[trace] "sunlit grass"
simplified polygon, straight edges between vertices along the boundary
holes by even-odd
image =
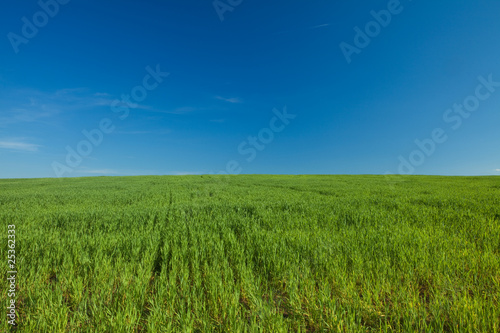
[[[407,177],[389,182],[382,176],[184,176],[180,177],[131,177],[17,180],[0,180],[0,219],[2,226],[0,254],[7,272],[7,224],[16,224],[17,277],[19,332],[318,332],[415,331],[498,332],[500,320],[500,177]],[[1,287],[2,304],[7,304],[7,290]],[[0,330],[9,330],[5,319],[1,321]],[[7,287],[6,272],[2,284]]]

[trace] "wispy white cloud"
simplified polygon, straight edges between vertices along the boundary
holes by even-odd
[[[77,88],[73,89],[63,89],[52,92],[45,92],[33,89],[19,89],[6,92],[2,99],[0,122],[1,126],[7,126],[12,124],[34,122],[47,123],[62,112],[75,110],[92,107],[110,105],[111,99],[107,97],[92,95],[82,88]]]
[[[86,88],[71,88],[58,90],[53,94],[47,92],[44,97],[52,100],[58,104],[62,104],[66,106],[70,106],[74,108],[85,108],[103,106],[110,106],[115,99],[110,94],[102,92],[92,93]]]
[[[158,109],[152,108],[138,107],[145,110],[148,112],[164,114],[176,114],[178,115],[190,113],[197,111],[205,110],[205,108],[197,107],[186,106],[182,107],[179,107],[171,109]],[[161,119],[162,118],[154,117],[148,117],[148,119],[153,120]]]
[[[154,132],[150,131],[113,131],[113,134],[131,135],[151,134]]]
[[[200,108],[185,106],[187,107],[180,107],[173,110],[172,111],[171,113],[177,114],[181,114],[193,112],[199,110],[200,110]]]
[[[243,103],[243,101],[239,98],[234,97],[232,98],[227,98],[220,96],[215,96],[216,99],[221,100],[226,102],[235,104],[239,103]]]
[[[327,24],[323,24],[306,27],[300,29],[296,29],[292,30],[280,31],[273,34],[275,35],[296,32],[300,31],[311,30],[320,28],[327,27],[331,25],[330,23],[325,23]]]
[[[85,169],[83,170],[79,170],[80,173],[91,174],[100,174],[111,175],[115,175],[120,174],[120,172],[116,170],[110,169]]]
[[[22,151],[34,152],[38,150],[41,145],[34,144],[10,139],[11,140],[7,140],[3,139],[5,140],[0,140],[0,149],[5,149],[9,150]]]
[[[315,29],[329,26],[332,24],[319,24],[321,25],[317,25],[306,28],[307,29]]]
[[[95,95],[93,96],[100,97],[111,97],[111,95],[107,93],[98,92],[93,94]]]
[[[5,96],[2,96],[2,104],[0,107],[0,126],[6,126],[12,124],[31,122],[48,122],[55,117],[64,112],[73,111],[78,111],[84,109],[90,109],[98,107],[110,107],[115,100],[121,100],[105,92],[98,92],[94,93],[85,88],[69,88],[48,92],[33,89],[19,89],[5,92]],[[142,110],[155,111],[149,105],[137,104],[133,108]],[[176,110],[173,112],[184,112],[184,110]]]
[[[198,172],[182,171],[176,171],[178,172],[173,172],[173,175],[183,176],[184,175],[200,175],[204,173],[202,172]]]
[[[494,171],[499,172],[500,172],[500,169],[497,169]]]
[[[154,134],[159,135],[167,134],[171,133],[171,131],[167,129],[165,130],[157,130],[159,131],[152,130],[148,130],[144,131],[138,130],[132,131],[134,130],[128,131],[113,131],[113,134],[132,135]]]
[[[211,119],[210,122],[222,123],[225,122],[225,119]]]
[[[5,126],[10,124],[26,122],[41,122],[58,114],[60,110],[49,107],[48,105],[41,105],[35,108],[31,107],[27,108],[13,108],[9,110],[4,112],[4,115],[0,117],[0,123]]]
[[[22,98],[24,96],[29,95],[32,102],[31,106],[35,106],[44,104],[61,105],[65,107],[70,106],[74,108],[78,108],[98,106],[106,106],[111,104],[114,99],[110,94],[102,92],[92,93],[88,88],[66,88],[57,90],[54,92],[46,92],[32,89],[18,90],[17,95]]]

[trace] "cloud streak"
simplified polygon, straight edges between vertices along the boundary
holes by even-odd
[[[155,108],[140,107],[138,108],[144,109],[146,113],[147,112],[165,114],[171,114],[182,115],[198,111],[206,110],[206,108],[197,107],[186,106],[182,107],[174,108],[169,110],[153,109]]]
[[[12,150],[17,151],[21,151],[34,152],[38,151],[39,147],[41,147],[40,145],[29,143],[19,141],[9,140],[3,140],[5,141],[0,141],[0,149]]]
[[[239,98],[227,98],[220,96],[215,96],[216,99],[226,102],[234,104],[239,104],[244,102]]]
[[[288,30],[284,31],[280,31],[273,34],[274,35],[278,35],[288,33],[298,32],[301,31],[312,30],[330,26],[331,24],[329,23],[325,23],[327,24],[323,24],[307,27],[300,29]]]
[[[306,28],[308,30],[320,28],[329,26],[332,24],[321,24],[319,25],[313,26]]]
[[[80,170],[77,172],[88,174],[98,174],[113,175],[117,175],[121,173],[116,170],[110,169],[98,169],[92,170]]]
[[[159,131],[147,130],[133,130],[131,131],[114,131],[113,134],[132,135],[145,135],[149,134],[160,135],[170,134],[171,132],[171,130],[163,130]]]
[[[177,172],[173,172],[173,175],[181,176],[196,175],[202,175],[203,173],[204,172],[199,172],[183,171],[175,171]]]
[[[69,88],[65,89],[61,89],[51,92],[46,92],[34,89],[19,89],[6,92],[4,96],[0,96],[3,100],[0,108],[0,112],[3,114],[0,118],[0,124],[4,126],[11,124],[34,122],[47,122],[52,118],[64,112],[101,107],[110,107],[116,99],[110,94],[103,92],[92,93],[86,88]],[[139,104],[133,108],[150,111],[154,111],[150,106]]]

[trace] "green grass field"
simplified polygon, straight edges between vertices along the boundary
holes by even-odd
[[[15,225],[17,278],[16,282],[17,332],[367,332],[390,331],[413,332],[499,332],[500,325],[500,177],[446,177],[410,176],[389,182],[382,176],[150,176],[144,177],[107,177],[62,179],[0,180],[0,219],[2,227],[0,254],[2,261],[1,303],[4,308],[0,331],[11,331],[5,315],[8,300],[7,263],[8,225]]]

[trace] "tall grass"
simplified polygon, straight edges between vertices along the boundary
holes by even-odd
[[[234,176],[222,178],[217,176],[159,177],[115,177],[18,180],[0,180],[0,221],[2,226],[0,254],[5,272],[1,290],[1,304],[7,304],[7,224],[16,224],[18,332],[338,332],[395,331],[500,332],[500,177],[405,177],[397,182],[389,182],[382,176]],[[11,326],[2,318],[0,330],[9,331]]]

